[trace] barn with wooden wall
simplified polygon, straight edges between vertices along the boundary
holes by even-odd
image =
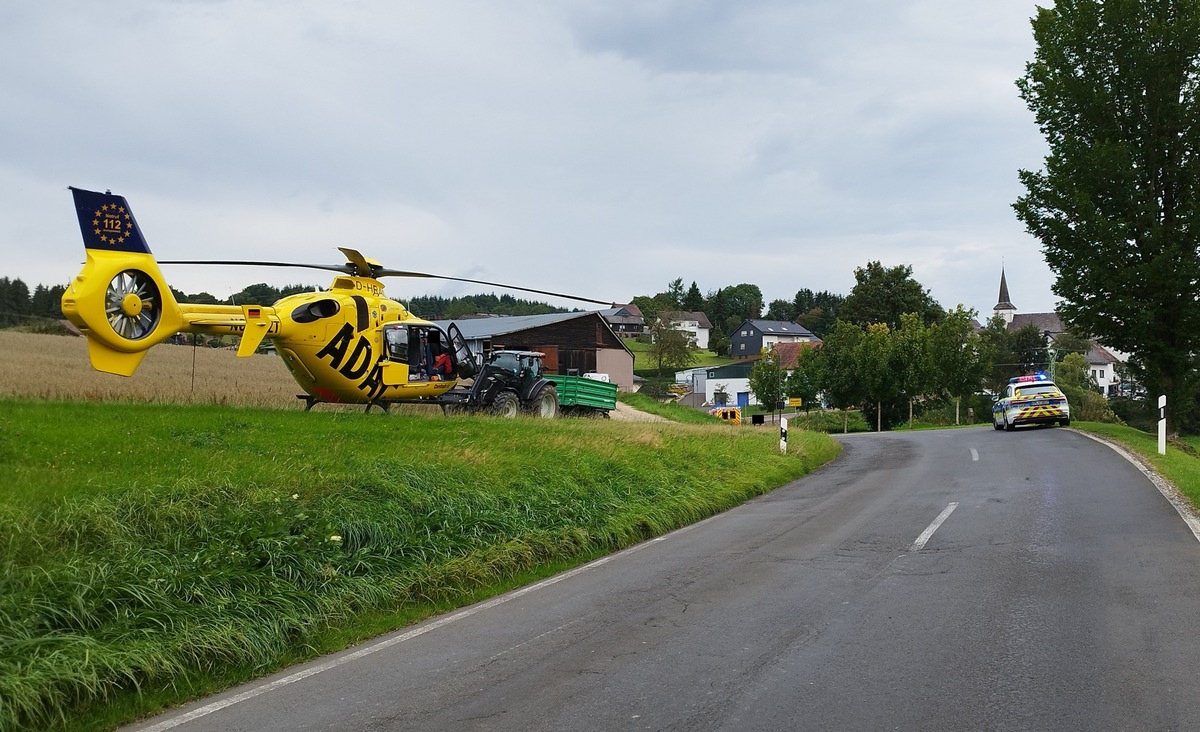
[[[599,312],[575,312],[542,315],[469,318],[454,321],[473,352],[487,354],[492,350],[507,349],[539,351],[545,353],[544,366],[547,372],[560,374],[597,372],[608,374],[612,382],[625,391],[633,390],[633,355]],[[437,321],[438,325],[446,329],[452,321]]]

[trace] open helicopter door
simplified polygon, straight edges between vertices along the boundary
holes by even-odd
[[[451,345],[455,362],[455,372],[458,378],[463,379],[474,377],[481,369],[481,357],[472,353],[456,324],[451,323],[447,330]]]

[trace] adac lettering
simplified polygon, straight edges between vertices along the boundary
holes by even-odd
[[[367,390],[369,399],[374,399],[384,390],[383,377],[383,367],[382,363],[376,363],[365,380],[358,385],[359,390]]]
[[[373,363],[376,369],[359,386],[360,390],[374,387],[374,382],[381,380],[382,369],[375,361],[372,348],[368,339],[361,335],[355,340],[355,330],[350,324],[346,322],[338,332],[317,354],[318,358],[329,357],[331,367],[335,369],[343,376],[350,380],[361,379],[368,371]]]

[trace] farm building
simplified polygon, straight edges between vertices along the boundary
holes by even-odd
[[[633,390],[633,355],[600,312],[591,311],[540,315],[487,317],[435,322],[445,330],[454,321],[473,353],[488,354],[491,350],[506,349],[532,350],[545,353],[544,366],[548,372],[561,374],[597,372],[608,374],[612,382],[625,391]]]
[[[697,374],[694,378],[694,388],[697,393],[704,393],[704,404],[717,404],[716,392],[720,390],[726,394],[728,404],[745,407],[759,402],[750,389],[749,378],[754,361],[744,361],[706,369],[704,374]]]

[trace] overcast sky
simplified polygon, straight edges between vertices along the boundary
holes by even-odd
[[[1053,274],[1010,207],[1021,192],[1016,170],[1041,168],[1046,146],[1013,84],[1032,57],[1034,1],[888,0],[511,0],[507,2],[332,0],[49,0],[7,3],[0,35],[0,188],[4,193],[1,274],[30,284],[67,284],[84,259],[68,185],[125,195],[157,257],[341,263],[336,246],[351,246],[390,267],[517,284],[621,302],[663,290],[677,276],[705,292],[745,282],[759,285],[766,301],[792,298],[799,288],[849,293],[856,266],[906,264],[944,307],[964,304],[988,315],[996,302],[1002,262],[1018,312],[1051,311]],[[330,275],[319,271],[171,266],[163,269],[175,288],[225,297],[249,284],[329,283]],[[388,280],[390,296],[469,294],[488,288],[423,280]]]

